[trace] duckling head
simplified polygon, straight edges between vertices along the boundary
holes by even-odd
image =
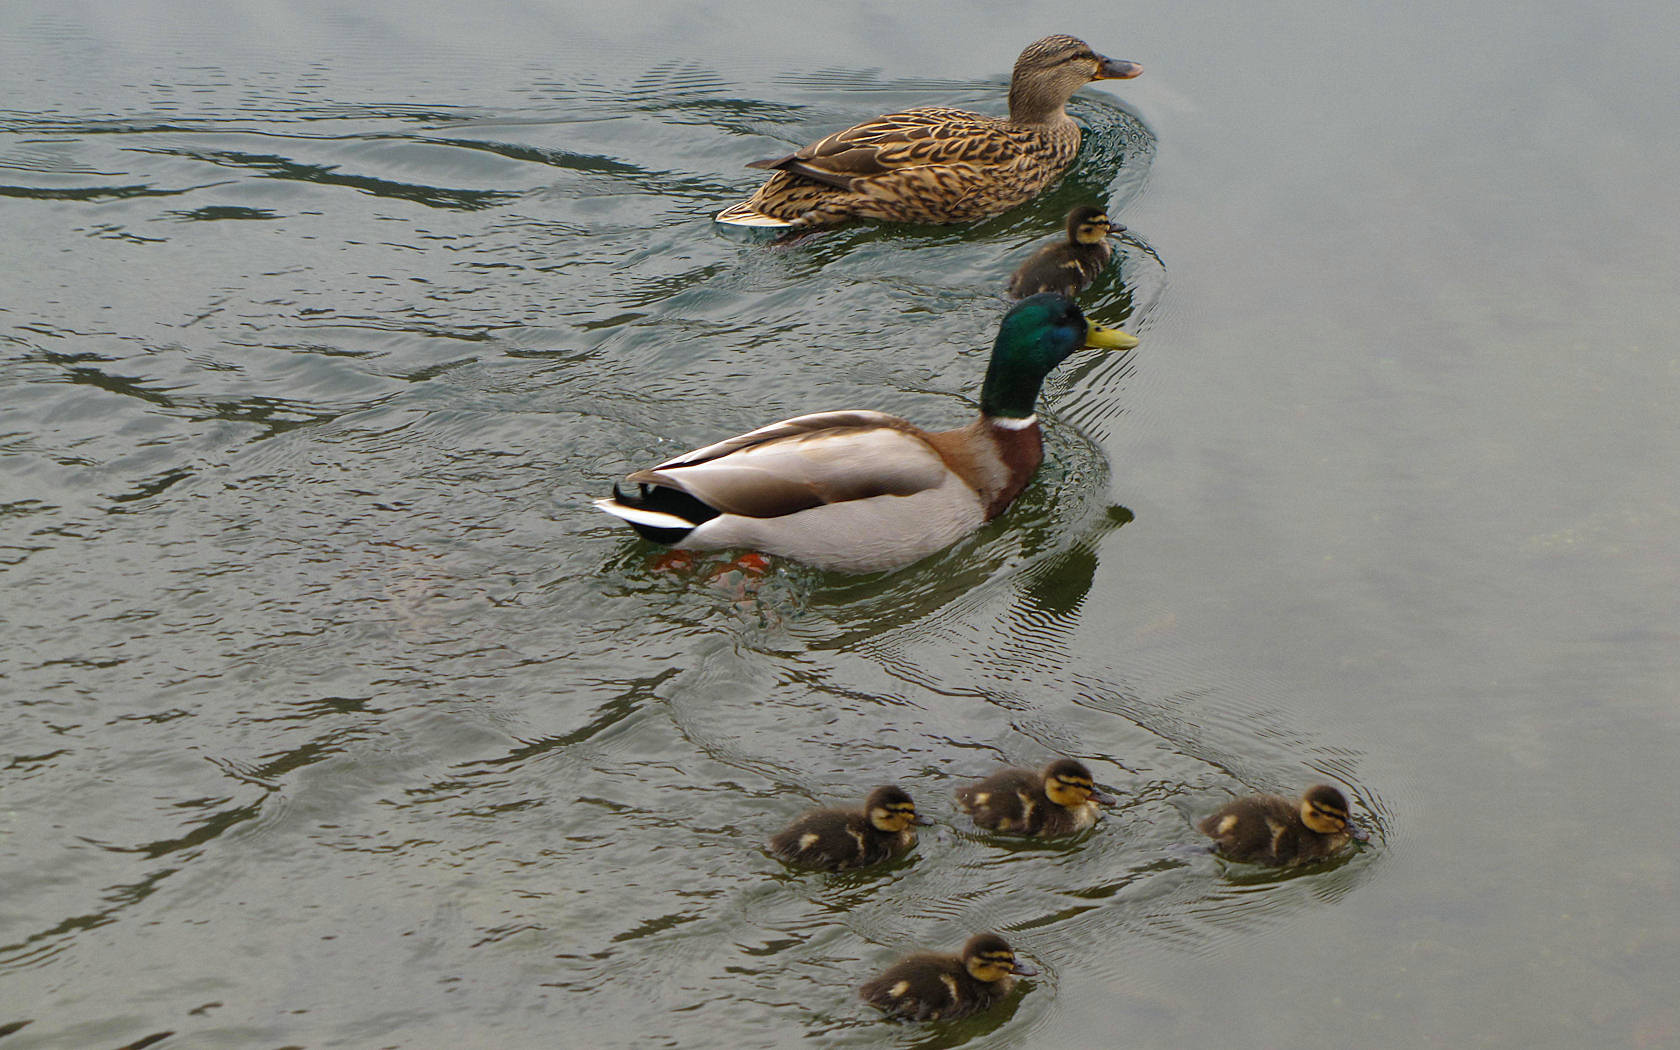
[[[1003,938],[994,933],[981,933],[973,936],[964,945],[961,954],[964,967],[975,980],[987,983],[1002,981],[1013,975],[1031,976],[1037,973],[1036,969],[1017,960],[1013,951]]]
[[[1320,784],[1310,787],[1303,793],[1300,810],[1301,821],[1311,830],[1320,834],[1331,835],[1343,832],[1348,826],[1349,810],[1347,801],[1341,791],[1333,786]]]
[[[1052,291],[1026,297],[1009,310],[1001,323],[981,393],[981,412],[990,417],[1025,419],[1035,414],[1037,397],[1046,375],[1079,348],[1128,349],[1137,345],[1138,340],[1130,334],[1089,323],[1073,299]]]
[[[1044,120],[1058,112],[1077,89],[1092,81],[1102,79],[1128,79],[1140,75],[1143,69],[1136,63],[1108,58],[1097,53],[1083,41],[1070,35],[1053,35],[1030,44],[1019,56],[1013,70],[1009,100],[1011,119],[1024,122]]]
[[[1112,222],[1104,209],[1087,205],[1074,208],[1068,213],[1066,226],[1069,239],[1073,243],[1090,245],[1103,242],[1112,232],[1124,232],[1125,227]]]
[[[1047,765],[1043,771],[1045,795],[1055,804],[1066,808],[1075,809],[1091,801],[1103,805],[1113,804],[1117,799],[1096,789],[1089,769],[1081,763],[1072,759],[1061,759]]]
[[[913,800],[906,792],[894,785],[884,785],[873,790],[866,801],[866,811],[871,825],[883,832],[895,835],[918,823],[930,823],[924,818],[919,818]]]

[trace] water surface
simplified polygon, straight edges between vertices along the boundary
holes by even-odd
[[[0,558],[5,585],[0,732],[0,1045],[5,1047],[730,1046],[1664,1046],[1680,1042],[1680,941],[1670,921],[1680,877],[1668,827],[1677,786],[1677,448],[1676,15],[1667,7],[1512,10],[1490,3],[1365,12],[1307,4],[1181,12],[995,7],[953,26],[873,6],[649,8],[632,21],[551,5],[101,6],[13,3],[1,17]],[[970,414],[1012,262],[1092,196],[1130,227],[1120,265],[1086,296],[1093,315],[1141,334],[1136,351],[1071,360],[1047,387],[1048,464],[1010,513],[953,549],[896,574],[852,579],[785,565],[753,584],[718,561],[681,573],[588,504],[628,468],[817,407],[877,407],[944,427]],[[1072,109],[1089,130],[1076,170],[1043,199],[971,228],[847,229],[786,249],[719,233],[706,218],[756,185],[747,162],[885,110],[929,102],[999,111],[1007,67],[1028,39],[1063,29],[1146,67],[1141,79],[1085,89]],[[1375,841],[1345,862],[1278,879],[1187,850],[1193,819],[1234,792],[1343,783]],[[954,946],[977,928],[998,928],[1043,971],[999,1012],[944,1026],[886,1025],[853,1000],[855,985],[907,949]],[[1125,802],[1086,838],[1043,848],[976,836],[950,800],[962,779],[1057,754],[1079,755]],[[883,780],[903,783],[939,822],[905,863],[849,876],[791,875],[761,852],[764,837],[809,804],[849,801]]]

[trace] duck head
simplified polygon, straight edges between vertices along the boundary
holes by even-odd
[[[1073,208],[1067,216],[1066,228],[1070,242],[1078,244],[1093,244],[1100,243],[1113,233],[1124,232],[1126,227],[1112,222],[1104,209],[1090,205]]]
[[[873,790],[866,801],[866,811],[871,825],[880,831],[890,834],[897,834],[916,824],[928,824],[930,820],[918,816],[915,805],[909,794],[894,785],[884,785]]]
[[[1018,303],[1003,317],[981,394],[981,410],[986,416],[1023,419],[1034,415],[1037,397],[1046,376],[1069,355],[1079,348],[1128,349],[1137,345],[1136,336],[1090,323],[1072,299],[1058,293],[1048,292],[1029,296]]]
[[[1048,765],[1043,772],[1045,794],[1052,802],[1065,808],[1075,809],[1084,805],[1089,801],[1102,805],[1113,805],[1117,799],[1097,789],[1089,769],[1080,762],[1070,759],[1060,759]]]
[[[1319,834],[1332,835],[1344,832],[1348,827],[1349,809],[1345,797],[1339,789],[1329,785],[1316,785],[1307,789],[1302,796],[1300,811],[1301,820],[1309,829]]]
[[[1142,66],[1130,61],[1111,59],[1097,53],[1083,41],[1070,35],[1054,35],[1029,44],[1018,58],[1013,71],[1009,99],[1011,119],[1021,122],[1038,122],[1054,117],[1078,88],[1096,79],[1130,79],[1141,74]]]
[[[1013,975],[1031,976],[1037,973],[1036,969],[1017,960],[1013,951],[1004,939],[994,933],[982,933],[971,937],[963,947],[961,955],[965,969],[976,980],[987,983],[1002,981]]]

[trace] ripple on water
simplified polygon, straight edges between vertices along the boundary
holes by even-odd
[[[1138,117],[1098,92],[1073,104],[1090,129],[1074,173],[1036,202],[970,228],[846,229],[784,249],[719,237],[704,217],[757,183],[743,162],[885,110],[932,101],[996,109],[1001,86],[893,80],[843,70],[788,80],[770,103],[693,63],[557,83],[527,78],[534,105],[329,99],[312,85],[194,73],[212,95],[201,113],[46,116],[17,132],[51,144],[0,151],[4,182],[23,190],[18,232],[84,262],[73,289],[54,267],[18,275],[14,308],[41,318],[5,334],[9,468],[36,489],[2,508],[28,531],[26,558],[7,564],[17,703],[8,713],[7,828],[40,846],[21,882],[38,923],[0,953],[0,972],[38,992],[74,972],[116,1018],[229,1002],[226,1044],[391,1040],[524,1023],[509,1046],[553,1019],[596,1046],[713,1033],[716,1045],[773,1042],[794,1031],[842,1044],[958,1045],[1031,1029],[1052,1010],[1063,974],[1124,972],[1123,939],[1151,936],[1196,951],[1356,886],[1379,851],[1298,878],[1249,880],[1181,847],[1197,810],[1238,789],[1288,786],[1312,771],[1347,784],[1383,830],[1381,801],[1358,782],[1359,756],[1292,728],[1286,709],[1233,702],[1241,683],[1206,679],[1168,639],[1091,669],[1073,643],[1133,518],[1096,442],[1137,399],[1147,350],[1077,359],[1056,375],[1045,405],[1049,461],[1010,513],[948,550],[897,573],[857,580],[781,565],[756,585],[714,570],[660,571],[657,552],[587,506],[627,469],[749,427],[820,407],[879,407],[943,428],[970,417],[1012,260],[1092,197],[1120,213],[1144,184],[1154,140]],[[999,928],[1045,971],[1001,1011],[947,1026],[886,1028],[853,998],[856,984],[906,950],[955,947],[976,928]],[[1095,831],[1069,844],[1025,845],[973,832],[952,791],[1001,762],[1032,764],[1076,754],[1125,799]],[[764,838],[806,806],[851,801],[883,781],[902,783],[938,823],[905,861],[861,874],[796,876],[764,854]],[[1105,323],[1146,322],[1165,280],[1145,230],[1086,298]]]

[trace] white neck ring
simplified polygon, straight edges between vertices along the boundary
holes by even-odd
[[[993,425],[1005,430],[1023,430],[1037,425],[1037,418],[1036,413],[1023,418],[993,417],[991,421]]]

